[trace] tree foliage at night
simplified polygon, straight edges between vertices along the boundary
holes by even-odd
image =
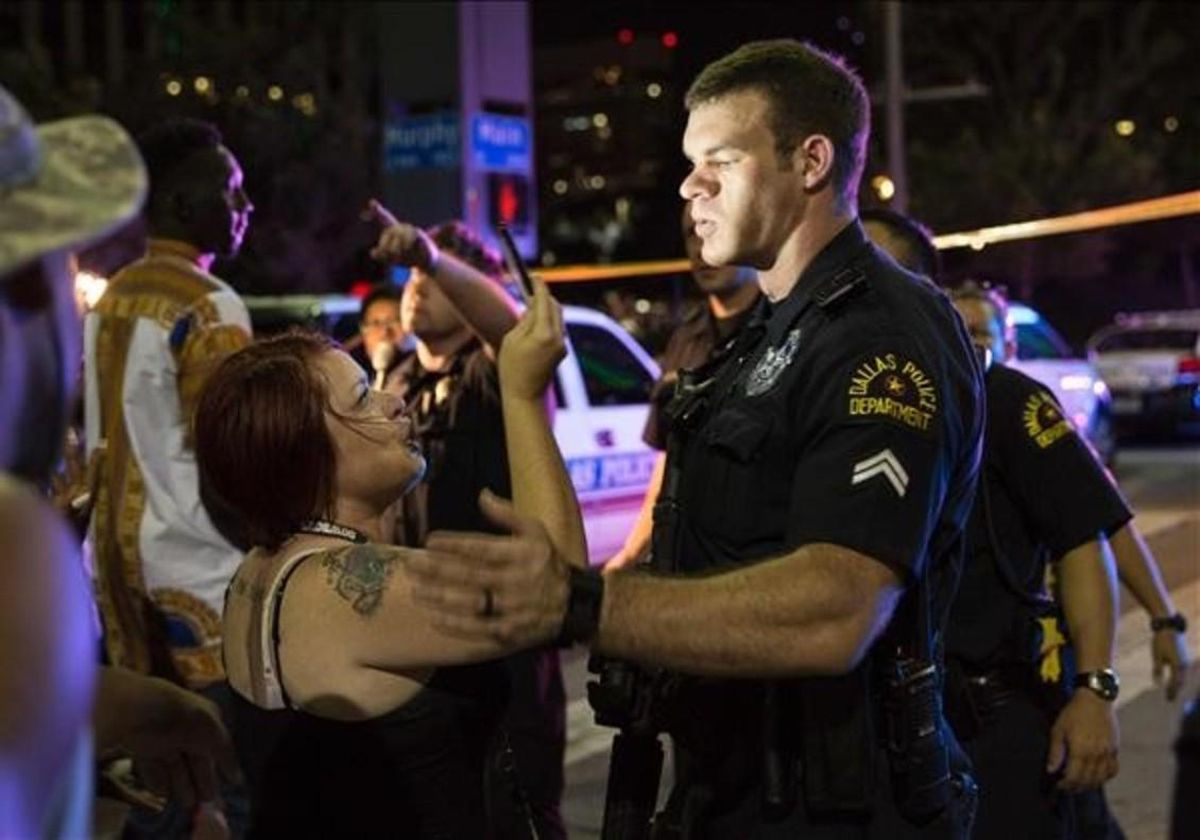
[[[1098,2],[904,4],[905,81],[913,88],[978,81],[990,90],[982,99],[910,104],[906,110],[912,212],[938,230],[957,230],[1072,212],[1183,191],[1200,185],[1200,156],[1194,155],[1200,135],[1200,106],[1187,33],[1200,31],[1194,4]],[[1086,276],[1103,268],[1110,246],[1102,235],[1084,238],[1041,240],[994,255],[997,270],[1012,275],[1029,292],[1035,273]],[[1132,120],[1134,133],[1123,137],[1115,128],[1120,120]]]
[[[185,6],[172,0],[146,4],[144,17],[133,30],[142,43],[127,43],[123,83],[103,83],[99,67],[75,74],[28,50],[6,50],[0,58],[6,81],[39,120],[101,109],[118,119],[135,134],[168,116],[192,116],[215,122],[242,163],[255,211],[242,255],[217,269],[244,292],[261,294],[335,290],[374,269],[362,258],[373,232],[357,216],[378,179],[377,128],[371,113],[371,79],[376,53],[370,5],[311,2],[245,3],[237,14],[217,15],[212,7]]]

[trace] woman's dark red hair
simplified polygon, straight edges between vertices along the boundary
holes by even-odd
[[[325,380],[314,367],[315,358],[337,346],[328,338],[317,333],[293,332],[256,342],[225,359],[204,386],[194,420],[194,437],[201,499],[219,532],[244,551],[258,545],[271,551],[296,532],[305,520],[329,514],[332,508],[335,482],[335,453],[324,419],[329,396]]]

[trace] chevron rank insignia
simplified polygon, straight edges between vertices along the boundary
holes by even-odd
[[[885,449],[855,464],[853,468],[852,485],[858,485],[879,476],[887,480],[900,498],[905,496],[909,480],[908,474],[899,460],[890,449]]]

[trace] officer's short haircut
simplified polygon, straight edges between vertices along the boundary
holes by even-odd
[[[461,221],[453,220],[438,225],[427,230],[439,248],[447,251],[489,277],[500,278],[504,271],[502,262],[498,253],[492,249],[476,234]]]
[[[769,119],[779,158],[787,159],[805,137],[817,134],[828,136],[835,150],[833,181],[836,192],[844,199],[854,200],[864,166],[870,123],[870,107],[868,95],[860,78],[840,56],[792,39],[780,39],[749,43],[704,67],[685,94],[685,107],[690,110],[728,95],[746,90],[756,90],[765,96],[769,104]]]
[[[885,208],[872,208],[860,212],[860,220],[864,223],[874,223],[883,227],[904,246],[904,254],[892,253],[893,258],[908,270],[928,277],[935,282],[941,283],[943,267],[940,253],[934,244],[932,234],[923,224],[907,216]]]
[[[392,301],[398,305],[402,297],[402,289],[390,282],[384,282],[373,286],[363,299],[360,310],[360,318],[365,320],[367,312],[374,303],[381,301]]]
[[[167,120],[149,129],[137,138],[137,143],[146,165],[149,181],[147,209],[152,218],[163,209],[161,205],[162,197],[172,189],[180,177],[187,175],[199,152],[219,149],[222,144],[222,135],[215,125],[205,121],[191,118],[177,118]]]
[[[953,301],[970,300],[989,304],[992,308],[995,316],[1001,320],[1002,325],[1007,325],[1009,304],[1007,292],[1004,287],[993,285],[987,282],[969,279],[947,291]]]

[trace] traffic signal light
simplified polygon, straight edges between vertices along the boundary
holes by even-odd
[[[487,177],[488,203],[488,218],[490,226],[494,227],[500,224],[519,230],[528,226],[530,218],[529,208],[530,192],[529,177],[523,174],[505,173],[489,173]]]

